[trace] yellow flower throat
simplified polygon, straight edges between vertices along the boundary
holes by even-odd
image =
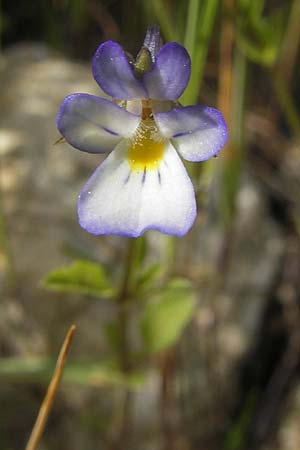
[[[165,143],[161,138],[154,120],[151,114],[151,110],[143,110],[142,119],[134,136],[131,140],[131,144],[128,151],[127,158],[132,171],[142,171],[151,169],[154,170],[158,168],[165,149]]]

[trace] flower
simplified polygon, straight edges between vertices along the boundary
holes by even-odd
[[[79,93],[70,95],[63,100],[57,115],[57,128],[66,140],[79,150],[91,153],[108,153],[108,157],[100,164],[79,195],[78,208],[79,223],[86,230],[94,235],[109,234],[137,237],[149,229],[155,229],[166,234],[184,236],[193,225],[196,215],[196,204],[193,186],[179,155],[187,161],[204,161],[217,154],[227,140],[227,129],[222,114],[216,109],[205,106],[181,106],[177,100],[183,92],[189,80],[191,68],[190,58],[185,48],[174,41],[161,46],[158,27],[149,27],[143,46],[135,61],[131,61],[117,42],[107,41],[99,46],[93,58],[92,69],[94,78],[105,93],[112,97],[112,101],[91,95]]]

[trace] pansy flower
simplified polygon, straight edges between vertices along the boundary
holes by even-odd
[[[65,139],[74,147],[82,151],[92,153],[108,153],[107,158],[100,164],[79,195],[78,208],[79,223],[86,230],[94,235],[109,234],[137,237],[149,229],[155,229],[166,234],[184,236],[193,225],[196,215],[196,204],[193,186],[181,159],[189,161],[204,161],[217,154],[227,140],[227,129],[222,114],[214,108],[205,106],[181,106],[178,101],[190,78],[191,64],[190,58],[185,48],[174,41],[161,46],[158,27],[150,27],[147,32],[143,46],[136,59],[132,60],[117,42],[107,41],[99,46],[94,56],[92,66],[93,76],[103,91],[111,97],[112,101],[91,95],[78,93],[67,96],[63,101],[57,115],[57,128]]]

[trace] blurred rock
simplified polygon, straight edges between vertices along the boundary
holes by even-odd
[[[114,237],[96,239],[79,228],[76,215],[76,203],[80,189],[103,157],[96,155],[87,155],[71,148],[68,144],[52,145],[60,137],[55,126],[55,116],[63,97],[69,93],[84,92],[104,96],[92,78],[90,68],[82,64],[67,61],[42,45],[26,44],[17,46],[4,53],[0,75],[2,115],[0,132],[1,188],[9,239],[14,263],[15,289],[3,292],[4,300],[0,306],[0,324],[1,350],[3,355],[56,355],[67,327],[75,320],[78,326],[73,352],[81,359],[100,358],[106,349],[102,334],[104,325],[113,314],[111,305],[78,296],[50,294],[40,288],[40,279],[50,270],[71,261],[66,252],[84,252],[109,263],[115,260],[118,271],[118,253],[124,242]],[[199,286],[199,307],[194,322],[186,331],[178,352],[178,376],[175,383],[185,430],[195,448],[217,448],[218,436],[226,428],[230,407],[239,394],[236,388],[237,370],[244,356],[254,343],[258,324],[282,254],[282,231],[270,214],[265,193],[251,175],[245,174],[238,197],[237,214],[232,239],[232,250],[224,275],[217,273],[216,264],[224,243],[224,233],[209,206],[199,217],[187,249],[179,249],[178,259],[183,271],[188,272]],[[112,394],[104,389],[96,395],[93,390],[76,389],[67,387],[59,407],[55,412],[48,438],[54,448],[60,442],[64,442],[64,450],[80,450],[88,448],[104,448],[105,443],[100,440],[106,434],[112,412]],[[136,448],[155,449],[161,444],[160,416],[158,415],[161,381],[157,373],[151,372],[145,385],[135,397],[135,430],[131,438]],[[295,450],[299,448],[287,442],[300,440],[294,425],[298,417],[295,412],[279,434],[283,444],[280,450]],[[150,233],[149,242],[156,259],[160,258],[164,237]],[[22,395],[13,389],[12,402],[22,402]],[[22,430],[16,450],[28,431],[29,424]],[[4,257],[0,250],[0,273],[5,271]],[[16,412],[10,417],[17,423],[23,420]],[[285,169],[290,170],[288,160]]]
[[[181,357],[180,362],[183,366],[181,389],[184,405],[183,416],[193,438],[195,448],[203,441],[209,447],[215,448],[218,444],[218,440],[227,427],[228,414],[231,406],[238,398],[237,382],[239,373],[238,369],[244,357],[256,343],[257,328],[265,308],[268,295],[277,274],[283,250],[283,237],[281,228],[270,215],[267,199],[262,189],[252,177],[246,174],[243,178],[237,201],[237,211],[230,243],[229,257],[221,274],[215,271],[216,264],[226,247],[226,235],[216,222],[213,215],[208,215],[207,220],[198,224],[194,246],[197,250],[193,267],[195,272],[200,274],[199,307],[195,321],[181,345]],[[195,417],[206,417],[206,421],[195,424]],[[207,278],[201,278],[201,273],[207,273]],[[201,392],[201,401],[198,400]]]
[[[1,297],[0,314],[0,351],[3,356],[49,356],[56,357],[67,328],[75,320],[78,326],[78,337],[74,343],[74,352],[87,360],[96,355],[101,359],[101,352],[104,348],[102,332],[103,325],[110,313],[108,304],[74,295],[49,293],[41,288],[40,283],[43,276],[50,270],[70,262],[69,252],[84,252],[108,261],[113,255],[112,249],[103,238],[97,242],[78,226],[76,211],[77,197],[82,186],[101,160],[101,156],[85,155],[66,144],[52,145],[60,137],[55,125],[55,119],[58,108],[65,95],[76,92],[83,92],[104,96],[93,79],[89,67],[79,63],[69,62],[41,44],[20,44],[7,51],[2,55],[0,77],[1,86],[0,169],[1,192],[8,238],[7,243],[13,257],[12,285],[5,285],[5,249],[0,249],[0,293]],[[65,450],[86,448],[88,436],[83,437],[83,443],[74,432],[74,421],[81,421],[80,408],[74,406],[79,395],[81,404],[91,396],[89,390],[78,389],[64,399],[63,405],[53,412],[53,422],[59,417],[59,427],[49,425],[49,442],[62,442],[65,434],[66,443]],[[35,398],[29,385],[27,395],[33,401],[27,400],[29,414],[25,427],[24,418],[7,406],[6,429],[10,434],[14,422],[14,432],[19,435],[17,441],[8,433],[9,448],[23,448],[36,412],[32,412],[32,405],[41,403],[44,389]],[[10,405],[22,403],[22,389],[11,389]],[[63,411],[71,407],[72,427]],[[7,384],[3,383],[2,389],[7,390]],[[18,424],[24,422],[24,426],[18,429]],[[24,404],[20,410],[24,415]]]

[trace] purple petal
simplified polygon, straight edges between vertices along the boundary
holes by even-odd
[[[106,41],[98,47],[93,58],[92,67],[93,74],[95,79],[105,93],[114,98],[123,99],[147,98],[147,93],[139,80],[135,78],[132,68],[130,65],[122,48],[118,43],[111,41]]]
[[[175,42],[171,42],[164,45],[159,51],[154,64],[150,71],[144,74],[143,79],[143,83],[148,92],[149,98],[164,100],[175,100],[180,97],[189,81],[191,66],[190,58],[185,48]]]
[[[122,138],[129,137],[133,134],[139,123],[140,117],[130,113],[108,100],[87,94],[73,94],[66,97],[63,101],[58,112],[56,120],[57,127],[60,132],[70,144],[80,150],[92,153],[102,153],[111,151]]]
[[[176,108],[168,112],[155,114],[155,120],[162,134],[166,137],[171,139],[173,144],[183,158],[189,161],[203,161],[208,159],[217,154],[225,144],[228,138],[228,130],[222,114],[216,109],[204,106],[188,106],[186,107]]]

